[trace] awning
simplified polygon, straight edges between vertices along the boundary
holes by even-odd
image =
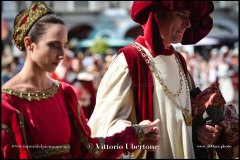
[[[207,37],[204,38],[197,43],[192,45],[182,45],[181,43],[175,44],[173,44],[174,47],[187,46],[203,46],[214,45],[218,45],[219,44],[219,40],[215,38]]]
[[[107,43],[109,47],[121,47],[125,46],[129,44],[134,40],[130,39],[116,39],[110,38],[112,39],[105,39],[105,40]],[[88,39],[84,40],[77,42],[77,46],[76,47],[80,49],[83,48],[89,48],[95,43],[96,39]]]

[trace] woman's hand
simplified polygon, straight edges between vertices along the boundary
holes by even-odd
[[[152,122],[148,120],[144,120],[139,123],[139,124],[143,130],[144,134],[146,134],[150,132],[150,130],[151,132],[154,127],[158,127],[159,123],[159,119],[156,119],[156,120]]]
[[[147,146],[144,148],[148,148],[148,151],[154,151],[158,148],[157,147],[160,143],[160,131],[158,127],[159,125],[159,119],[156,120],[152,122],[148,120],[145,120],[139,123],[139,124],[142,128],[144,133],[145,134],[144,139],[143,145]]]

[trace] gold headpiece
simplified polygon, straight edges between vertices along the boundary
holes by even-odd
[[[27,10],[22,13],[21,14],[19,19],[14,28],[13,38],[13,42],[16,46],[16,47],[22,51],[24,50],[24,44],[23,40],[24,38],[28,33],[35,22],[39,19],[45,15],[49,13],[53,13],[53,9],[52,11],[45,3],[39,2],[34,2]]]

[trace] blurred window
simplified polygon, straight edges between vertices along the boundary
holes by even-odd
[[[75,7],[76,9],[81,8],[88,8],[89,6],[89,2],[87,1],[75,1]]]

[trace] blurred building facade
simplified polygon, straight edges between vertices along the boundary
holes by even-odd
[[[131,20],[129,16],[129,12],[132,1],[44,1],[53,8],[58,15],[61,16],[66,23],[69,33],[69,40],[75,39],[76,40],[82,42],[87,39],[89,43],[86,42],[84,47],[93,44],[88,40],[93,40],[100,37],[108,38],[112,44],[114,39],[117,40],[112,46],[119,44],[124,46],[130,39],[134,39],[140,34],[142,34],[142,30],[141,26]],[[213,30],[209,33],[209,37],[216,38],[225,43],[230,42],[231,45],[233,41],[238,41],[238,12],[238,1],[214,1],[215,9],[212,14],[214,22]],[[2,5],[2,24],[4,20],[8,23],[9,36],[10,36],[13,24],[14,18],[19,11],[31,5],[32,1],[1,1]],[[5,38],[10,41],[11,37]]]

